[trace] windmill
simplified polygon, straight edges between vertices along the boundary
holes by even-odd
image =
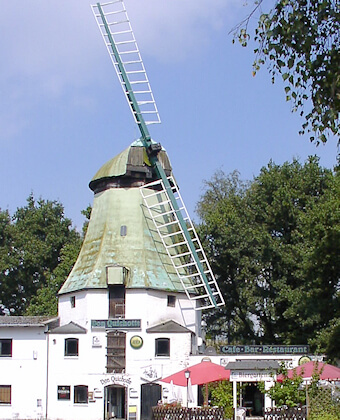
[[[158,179],[140,187],[145,208],[153,222],[155,228],[178,276],[186,295],[194,304],[195,309],[200,310],[224,305],[224,300],[210,266],[200,241],[184,204],[175,180],[172,176],[167,176],[160,161],[159,156],[162,146],[152,140],[147,125],[160,123],[159,114],[145,69],[123,0],[117,0],[111,2],[92,5],[93,12],[125,96],[135,121],[141,133],[140,139],[145,150],[148,161],[155,171]]]

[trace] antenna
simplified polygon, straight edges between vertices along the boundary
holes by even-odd
[[[94,15],[132,113],[141,133],[141,139],[146,150],[150,161],[156,172],[159,180],[141,187],[141,191],[145,204],[188,297],[192,301],[199,301],[195,308],[199,310],[224,305],[224,300],[211,269],[193,225],[186,210],[174,180],[167,177],[157,155],[162,145],[153,143],[148,128],[148,124],[161,123],[158,111],[136,41],[131,26],[123,0],[117,0],[106,3],[91,5]],[[159,192],[149,188],[158,184]]]

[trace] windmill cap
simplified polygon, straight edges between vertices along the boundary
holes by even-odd
[[[100,168],[92,179],[89,184],[90,189],[96,193],[109,188],[141,186],[156,179],[156,175],[151,165],[145,148],[141,139],[136,139],[129,147],[107,162]],[[171,165],[165,149],[162,148],[158,155],[158,157],[168,177],[171,175]],[[153,145],[158,145],[155,141],[151,140]]]

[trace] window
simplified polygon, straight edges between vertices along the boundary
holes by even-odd
[[[65,340],[65,356],[78,356],[78,341],[80,341],[76,338],[68,338],[66,339]]]
[[[88,386],[83,385],[79,385],[74,387],[74,403],[84,404],[88,403]]]
[[[175,307],[176,301],[176,296],[172,295],[168,295],[167,298],[167,306],[171,307]]]
[[[71,308],[75,308],[76,304],[76,301],[75,296],[71,296],[70,298]]]
[[[11,385],[0,385],[0,404],[11,404]]]
[[[158,356],[170,356],[170,339],[168,338],[159,338],[155,340],[155,355]]]
[[[70,386],[58,386],[58,400],[70,400]]]
[[[116,284],[118,285],[110,285],[109,288],[109,318],[125,318],[125,287],[124,285],[120,285]]]
[[[12,339],[0,339],[0,356],[4,356],[11,357],[12,355]]]

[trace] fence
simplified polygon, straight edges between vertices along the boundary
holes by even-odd
[[[307,417],[307,409],[304,405],[304,407],[296,407],[286,408],[282,407],[278,408],[270,408],[265,411],[264,415],[264,419],[267,420],[305,420]]]
[[[317,420],[321,419],[334,420],[340,420],[340,388],[330,383],[327,388],[315,385],[306,390],[307,401],[307,405],[302,407],[284,408],[285,407],[267,409],[264,415],[265,420]]]
[[[152,408],[154,420],[224,420],[224,409],[220,407],[198,407],[194,408],[176,407],[170,407],[158,406]]]
[[[326,387],[319,387],[310,389],[308,393],[307,403],[308,405],[308,419],[312,420],[322,418],[326,418],[330,420],[340,420],[340,387],[331,384]]]

